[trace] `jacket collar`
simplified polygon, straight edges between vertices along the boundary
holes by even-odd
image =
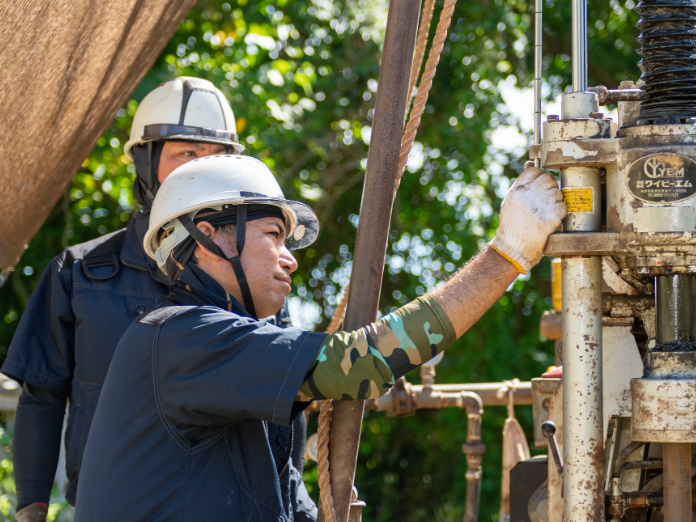
[[[180,304],[212,305],[234,313],[240,316],[251,317],[244,307],[232,296],[227,293],[217,281],[198,266],[191,261],[186,264],[186,269],[180,274],[179,279],[182,284],[178,284],[169,298]]]
[[[135,217],[129,220],[123,246],[121,253],[121,261],[126,265],[140,270],[149,271],[153,278],[157,281],[166,285],[170,284],[165,275],[160,271],[155,261],[144,252],[143,241],[149,226],[149,214],[138,212]]]

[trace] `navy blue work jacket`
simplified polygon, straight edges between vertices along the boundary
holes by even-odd
[[[18,382],[24,382],[69,401],[69,414],[66,435],[66,471],[70,483],[65,497],[74,504],[82,455],[94,410],[116,345],[134,317],[163,303],[168,291],[168,282],[153,263],[149,263],[141,245],[148,225],[149,215],[140,214],[129,221],[125,229],[67,249],[54,259],[44,272],[22,316],[1,371]]]
[[[251,318],[234,298],[229,304],[223,288],[191,262],[181,276],[182,283],[169,296],[164,306],[140,316],[127,330],[117,348],[103,388],[86,447],[78,493],[76,522],[98,522],[285,521],[316,520],[316,509],[290,459],[282,461],[268,437],[271,423],[286,427],[302,408],[293,401],[326,335],[290,328],[282,328]]]

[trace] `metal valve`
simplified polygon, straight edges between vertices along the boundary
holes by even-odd
[[[541,427],[543,435],[547,437],[549,445],[558,473],[559,477],[563,477],[563,463],[562,459],[555,436],[557,427],[554,422],[549,420],[544,422]]]

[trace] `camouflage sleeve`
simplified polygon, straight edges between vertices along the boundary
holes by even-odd
[[[414,368],[429,360],[452,344],[456,338],[453,326],[441,306],[429,296],[423,296],[370,325],[353,332],[338,332],[327,336],[307,374],[296,400],[326,399],[361,400],[379,397],[387,392],[398,378]]]

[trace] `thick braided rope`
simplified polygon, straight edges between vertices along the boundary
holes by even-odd
[[[326,330],[326,334],[331,334],[337,331],[341,325],[342,320],[347,304],[347,299],[349,291],[350,283],[349,281],[344,290],[344,294],[339,304],[335,310],[329,325]]]
[[[333,407],[332,400],[324,400],[321,406],[318,423],[318,448],[317,452],[318,470],[318,480],[320,491],[320,503],[319,507],[321,514],[320,519],[324,522],[335,522],[336,517],[333,503],[332,490],[330,481],[329,464],[328,456],[329,454],[329,435],[331,423],[331,415]],[[345,288],[343,297],[339,305],[334,312],[332,319],[326,331],[327,334],[331,334],[337,331],[340,327],[347,304],[347,299],[350,283],[348,283]]]
[[[435,0],[425,0],[425,4],[423,9],[419,26],[417,40],[409,85],[406,112],[407,114],[412,95],[421,67],[424,57],[434,9]]]
[[[451,21],[456,0],[446,0],[440,19],[414,104],[402,142],[398,172],[395,185],[395,193],[399,187],[413,142],[423,114],[429,93]],[[331,400],[327,400],[322,403],[320,411],[318,433],[318,479],[320,491],[320,519],[324,522],[335,522],[336,518],[330,481],[329,458],[329,435],[333,405]],[[434,6],[434,0],[427,0],[422,16],[415,53],[415,61],[413,65],[406,111],[410,102],[410,96],[422,62]],[[343,297],[332,318],[326,333],[333,333],[338,329],[347,305],[349,283],[345,290]]]
[[[417,94],[402,141],[398,171],[395,186],[395,192],[400,184],[408,159],[426,104],[444,44],[457,0],[446,0],[440,15],[440,18],[422,77],[420,83]]]
[[[326,522],[335,522],[336,517],[333,500],[329,469],[329,434],[331,423],[331,416],[333,408],[332,400],[324,400],[321,406],[319,417],[317,452],[318,468],[318,481],[320,492],[320,500],[319,505],[320,515],[319,520]]]

